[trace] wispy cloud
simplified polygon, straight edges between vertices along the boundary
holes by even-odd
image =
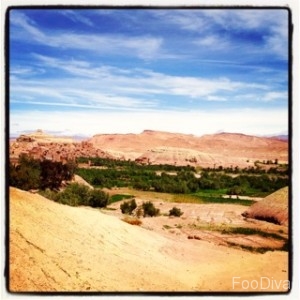
[[[184,34],[180,37],[186,42],[226,53],[233,50],[251,53],[261,53],[267,50],[287,60],[287,20],[281,13],[274,19],[274,14],[267,10],[205,10],[157,10],[142,12],[146,16],[152,16],[159,26],[170,28],[175,25],[181,30],[196,32],[198,38],[192,38],[189,42]],[[194,55],[198,52],[182,49],[177,49],[176,53],[168,46],[161,34],[157,31],[153,34],[130,35],[106,33],[99,34],[93,33],[75,33],[71,31],[51,31],[37,27],[34,22],[21,12],[13,12],[10,23],[18,29],[17,34],[12,39],[21,39],[52,47],[64,49],[74,49],[93,52],[99,54],[111,54],[122,56],[134,56],[144,60],[171,59],[183,59],[190,55]],[[78,22],[91,27],[96,26],[91,19],[77,11],[67,10],[61,10],[60,13],[74,22]],[[235,41],[245,33],[257,34],[261,31],[263,32],[259,44],[251,43],[251,40]],[[124,21],[140,26],[141,19],[131,15],[120,13]],[[110,13],[113,18],[119,15]],[[100,14],[106,13],[99,9]]]
[[[234,93],[240,90],[251,88],[266,90],[268,87],[259,83],[253,83],[233,81],[225,77],[221,78],[215,78],[207,79],[199,77],[181,76],[173,76],[145,69],[124,69],[108,66],[103,66],[92,65],[85,61],[76,61],[72,60],[68,61],[39,55],[33,55],[41,61],[42,61],[44,66],[62,70],[69,74],[75,76],[69,79],[69,84],[73,80],[75,84],[81,78],[87,78],[97,80],[95,81],[86,81],[86,87],[93,83],[93,90],[99,89],[98,79],[101,83],[100,89],[104,89],[109,92],[117,91],[125,93],[141,93],[146,92],[149,94],[154,94],[179,95],[194,98],[201,97],[201,100],[205,100],[218,99],[217,93],[220,91],[226,91]],[[206,98],[205,96],[215,96]],[[223,102],[224,97],[221,97]]]
[[[270,9],[230,10],[223,9],[219,10],[215,9],[205,9],[200,11],[191,11],[189,10],[171,13],[170,15],[167,11],[155,13],[161,16],[164,23],[177,24],[182,30],[193,31],[197,31],[201,36],[193,42],[202,46],[208,46],[215,50],[220,49],[226,50],[228,48],[237,47],[235,38],[244,33],[249,34],[259,34],[263,33],[261,37],[261,44],[250,44],[251,40],[244,41],[249,51],[262,52],[266,50],[279,56],[287,60],[287,48],[286,46],[288,37],[287,12],[285,16],[282,11],[278,11]]]
[[[170,13],[170,11],[166,10],[159,10],[155,11],[149,12],[153,15],[162,23],[174,25],[174,24],[178,26],[179,28],[190,31],[195,31],[204,30],[208,27],[207,26],[206,22],[201,13],[197,12],[197,10],[175,10]]]
[[[39,40],[43,40],[45,39],[45,35],[38,29],[34,21],[33,21],[24,14],[13,10],[14,11],[10,11],[10,21],[11,25],[15,26],[21,29],[22,29],[22,31],[27,33],[27,35],[30,35],[32,39]],[[22,37],[22,33],[21,35],[17,30],[18,35],[11,37],[17,39]]]
[[[270,10],[266,9],[267,10],[250,10],[234,11],[231,15],[227,12],[223,13],[225,16],[221,20],[220,24],[225,28],[239,32],[243,30],[243,29],[257,33],[260,31],[265,33],[262,37],[263,47],[259,49],[258,47],[254,47],[257,51],[261,52],[266,50],[279,56],[284,59],[287,59],[288,55],[287,51],[288,33],[288,25],[287,10],[284,15],[283,11]]]
[[[288,93],[286,92],[269,92],[265,94],[262,98],[263,101],[269,101],[267,102],[272,101],[281,100],[285,102],[287,102],[288,97]]]
[[[229,41],[218,35],[214,34],[210,35],[205,35],[201,38],[196,39],[194,42],[195,45],[213,48],[213,49],[217,50],[219,49],[223,50],[229,46],[230,45]]]
[[[75,23],[79,22],[86,25],[93,27],[94,25],[90,18],[83,16],[80,12],[79,10],[78,12],[71,10],[61,10],[60,13],[70,19]]]
[[[41,83],[37,84],[34,81],[30,82],[27,81],[27,85],[25,86],[22,81],[16,82],[11,92],[11,103],[21,103],[24,105],[31,105],[62,106],[71,108],[76,107],[95,109],[134,110],[139,109],[141,110],[154,108],[157,106],[157,102],[153,100],[144,99],[140,97],[138,98],[122,96],[111,93],[111,94],[95,90],[89,91],[84,87],[76,87],[75,81],[72,87],[61,84],[57,81],[51,81],[47,80],[42,85]],[[54,89],[48,88],[52,83],[55,87]],[[16,100],[15,99],[20,99],[21,97],[22,101]],[[25,99],[22,95],[26,95]],[[38,99],[34,101],[33,99]],[[77,84],[79,86],[78,81]]]
[[[28,67],[17,66],[15,67],[11,67],[10,70],[10,74],[13,75],[24,75],[33,74],[31,73],[36,72],[32,69],[34,68]]]
[[[95,52],[99,54],[112,54],[136,56],[142,59],[152,59],[164,54],[160,51],[164,40],[160,37],[142,36],[135,37],[123,36],[120,34],[113,35],[107,34],[97,35],[99,34],[84,34],[68,32],[45,32],[35,27],[33,22],[23,14],[18,12],[14,12],[11,17],[11,24],[19,29],[18,35],[12,35],[12,39],[16,39],[31,42],[33,42],[51,47],[57,47],[63,49],[74,49]]]

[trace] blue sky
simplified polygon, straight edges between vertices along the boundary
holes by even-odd
[[[97,9],[45,9],[12,9],[9,13],[10,133],[14,135],[39,129],[62,135],[91,135],[99,133],[138,133],[145,129],[161,130],[199,135],[224,131],[258,135],[287,134],[288,127],[288,11],[283,9]]]

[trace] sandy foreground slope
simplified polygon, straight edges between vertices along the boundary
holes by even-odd
[[[217,245],[203,241],[171,239],[156,232],[128,224],[113,216],[103,214],[99,210],[86,207],[71,207],[50,201],[38,195],[32,194],[10,187],[9,264],[9,291],[147,291],[255,291],[262,290],[281,291],[286,289],[288,276],[288,252],[273,251],[261,255]]]

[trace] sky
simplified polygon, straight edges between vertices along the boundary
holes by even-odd
[[[201,135],[222,132],[235,132],[254,135],[288,134],[289,58],[288,10],[282,9],[205,9],[201,8],[187,9],[120,9],[95,8],[91,9],[44,8],[40,9],[14,9],[9,10],[9,111],[10,135],[15,136],[40,129],[53,134],[90,136],[101,133],[139,133],[146,129]]]

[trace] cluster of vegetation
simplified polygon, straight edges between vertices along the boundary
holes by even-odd
[[[135,161],[129,160],[120,160],[107,158],[91,157],[80,157],[76,159],[77,164],[83,163],[87,164],[87,163],[91,166],[99,166],[109,168],[133,168],[139,170],[158,171],[163,170],[167,172],[170,172],[175,171],[175,172],[183,170],[196,172],[196,169],[192,166],[180,166],[165,164],[159,164],[155,165],[147,164],[140,164]]]
[[[146,201],[148,202],[143,202],[142,206],[144,214],[143,216],[145,217],[150,216],[148,217],[153,217],[159,215],[160,210],[156,208],[155,208],[154,204],[150,201]]]
[[[160,211],[161,210],[157,209],[151,201],[143,202],[141,206],[139,207],[138,207],[136,202],[135,199],[130,200],[132,201],[127,201],[123,202],[120,206],[121,212],[124,214],[132,215],[134,210],[137,208],[138,208],[136,214],[138,218],[143,214],[143,217],[148,217],[146,216],[153,217],[159,215]]]
[[[20,156],[18,164],[14,165],[15,164],[10,163],[9,168],[9,185],[19,188],[23,190],[38,189],[44,190],[48,188],[48,189],[55,190],[59,189],[63,181],[71,180],[73,178],[76,167],[76,164],[73,162],[68,162],[64,164],[61,162],[55,162],[48,160],[37,160],[25,155]]]
[[[183,215],[183,213],[180,208],[174,207],[169,211],[169,216],[181,217],[179,216]]]
[[[70,205],[89,205],[95,207],[101,207],[106,206],[97,202],[91,195],[87,196],[78,188],[77,194],[71,201],[67,195],[70,191],[66,188],[66,192],[57,192],[61,186],[63,181],[67,181],[73,178],[75,172],[96,188],[128,187],[140,190],[178,194],[193,195],[202,201],[224,203],[223,194],[229,195],[264,196],[290,184],[287,174],[288,166],[268,169],[272,173],[265,173],[258,166],[244,169],[219,167],[202,169],[199,178],[195,176],[196,171],[194,167],[188,166],[156,165],[140,165],[133,161],[118,160],[98,158],[78,158],[78,163],[87,162],[91,165],[101,166],[104,168],[78,168],[75,162],[62,163],[45,160],[38,160],[22,155],[17,165],[9,164],[9,185],[25,190],[37,189],[46,191],[56,201],[63,203],[74,203]],[[123,199],[132,199],[132,195],[121,195],[113,196],[110,202],[119,201]],[[145,209],[146,215],[153,216],[157,211],[149,204],[145,204]],[[243,201],[234,198],[225,201]],[[125,212],[133,207],[124,207]],[[98,189],[92,193],[98,193]],[[84,199],[80,199],[83,193]],[[250,205],[249,201],[244,205]]]
[[[264,196],[281,188],[288,185],[288,177],[279,175],[275,176],[266,174],[259,175],[255,174],[243,174],[236,176],[232,176],[216,171],[202,171],[200,179],[195,177],[195,173],[189,170],[180,170],[173,174],[168,174],[164,169],[160,176],[156,172],[148,170],[148,166],[140,166],[137,168],[129,168],[129,167],[117,169],[94,169],[78,168],[77,173],[94,186],[111,188],[114,187],[131,187],[140,190],[183,194],[196,193],[203,190],[225,190],[225,194],[232,195],[259,195]]]
[[[40,194],[50,199],[63,204],[67,204],[73,206],[84,205],[94,207],[105,207],[109,201],[109,195],[100,189],[91,189],[84,185],[74,183],[67,185],[63,191],[59,191],[63,181],[68,181],[73,178],[76,168],[76,164],[73,162],[64,163],[47,160],[38,160],[26,155],[22,155],[19,159],[18,163],[14,165],[10,162],[9,169],[9,185],[25,190],[40,190]]]
[[[275,164],[276,166],[266,169],[261,167],[260,164],[265,164],[265,163],[260,163],[256,162],[254,168],[254,166],[250,166],[243,168],[241,168],[237,166],[233,167],[234,166],[226,167],[220,166],[216,168],[212,168],[208,167],[206,168],[202,168],[202,171],[209,172],[217,172],[227,174],[258,174],[262,175],[265,174],[284,175],[288,175],[289,173],[288,165],[279,165]],[[270,164],[271,163],[267,163],[266,164]]]
[[[67,186],[63,191],[56,191],[48,189],[44,190],[45,191],[40,191],[40,194],[47,198],[62,204],[66,204],[72,206],[81,206],[79,205],[90,206],[95,208],[99,208],[106,207],[109,202],[109,195],[103,191],[98,189],[91,189],[84,185],[76,183],[72,183]]]
[[[133,200],[127,202],[123,202],[120,206],[120,208],[123,214],[127,214],[131,215],[133,211],[137,208],[137,205],[135,199],[131,199]]]

